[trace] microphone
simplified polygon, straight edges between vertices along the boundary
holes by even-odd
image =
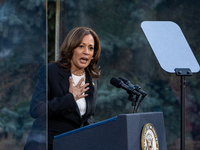
[[[132,93],[137,95],[138,96],[141,94],[136,91],[135,90],[135,89],[125,84],[124,83],[123,81],[115,77],[112,77],[110,81],[110,83],[114,86],[118,88],[123,88],[125,90],[130,94],[132,94]]]
[[[140,104],[143,100],[144,98],[147,94],[145,91],[141,90],[141,89],[138,85],[134,85],[130,83],[131,82],[126,79],[122,77],[120,77],[118,78],[124,82],[124,83],[130,87],[131,87],[137,91],[142,94],[142,96],[139,101],[135,110],[135,106],[134,108],[134,112],[137,112],[137,110]]]
[[[136,90],[143,95],[144,98],[147,94],[145,91],[141,90],[141,89],[138,85],[134,85],[130,83],[131,82],[126,79],[122,77],[119,77],[120,81],[121,80],[128,86],[135,90]]]

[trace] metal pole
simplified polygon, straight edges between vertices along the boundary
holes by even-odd
[[[185,105],[186,89],[186,83],[185,76],[191,76],[192,74],[191,70],[188,68],[175,68],[175,71],[176,75],[181,76],[181,95],[180,99],[181,105],[181,129],[180,133],[181,131],[180,135],[181,137],[180,136],[181,140],[180,147],[181,150],[185,150]]]
[[[59,39],[60,33],[59,35],[60,31],[59,33],[60,29],[60,0],[56,0],[56,11],[55,26],[55,62],[58,58],[59,54],[59,46],[60,42],[59,44],[60,39],[59,41],[60,37]]]
[[[185,76],[181,76],[181,150],[185,150],[185,91],[186,83]]]

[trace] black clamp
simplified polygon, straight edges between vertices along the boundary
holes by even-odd
[[[174,69],[177,76],[192,76],[192,73],[190,69],[188,68],[176,68]]]

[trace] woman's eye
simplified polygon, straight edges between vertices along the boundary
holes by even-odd
[[[90,46],[90,50],[93,50],[95,48],[91,47]]]
[[[81,45],[78,47],[82,48],[85,46]]]

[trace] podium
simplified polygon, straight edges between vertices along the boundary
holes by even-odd
[[[149,123],[153,125],[156,131],[160,150],[167,150],[166,143],[164,123],[163,114],[162,112],[151,112],[149,113],[145,113],[125,114],[121,114],[117,116],[97,123],[90,125],[77,129],[61,134],[54,137],[53,146],[53,150],[141,150],[141,139],[143,128],[145,124]]]

